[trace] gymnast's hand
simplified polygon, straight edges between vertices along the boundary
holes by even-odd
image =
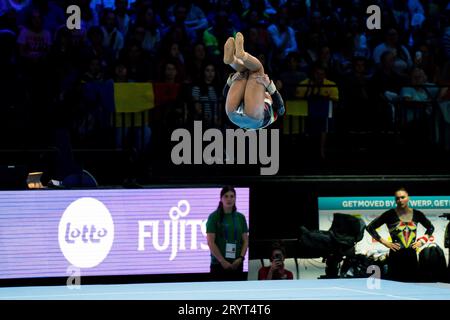
[[[246,73],[239,72],[235,72],[232,77],[231,80],[233,82],[237,80],[242,80],[247,78],[246,75]]]
[[[259,75],[255,76],[255,79],[257,83],[261,84],[266,88],[270,85],[271,81],[268,75],[266,74],[262,75]]]
[[[421,241],[417,241],[413,243],[412,248],[415,249],[422,247],[423,243]]]
[[[390,249],[394,251],[397,251],[401,249],[401,246],[397,243],[395,243],[382,239],[379,241],[385,246]]]

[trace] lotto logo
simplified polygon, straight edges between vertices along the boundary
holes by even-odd
[[[59,224],[59,234],[58,238],[61,251],[70,264],[79,268],[91,268],[100,264],[107,256],[112,246],[114,238],[114,224],[110,212],[103,203],[95,198],[81,198],[73,202],[68,206],[63,214]]]
[[[95,243],[99,243],[101,238],[105,237],[107,234],[107,230],[104,228],[97,230],[94,224],[89,227],[85,224],[82,229],[71,228],[71,223],[67,223],[65,235],[65,239],[66,243],[75,243],[78,238],[85,243],[90,242]]]

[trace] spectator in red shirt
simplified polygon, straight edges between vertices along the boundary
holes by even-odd
[[[271,262],[271,266],[264,266],[259,269],[258,274],[258,280],[293,280],[293,273],[285,268],[284,263],[285,258],[286,254],[284,247],[278,243],[275,243],[272,247],[272,251],[270,260]]]

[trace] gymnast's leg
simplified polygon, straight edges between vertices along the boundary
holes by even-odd
[[[230,75],[227,82],[230,87],[226,99],[225,108],[227,114],[236,110],[243,100],[247,81],[247,69],[244,65],[242,61],[235,56],[235,42],[234,38],[230,37],[226,42],[224,46],[224,63],[229,65],[238,72]]]
[[[244,97],[245,113],[249,116],[255,119],[264,119],[264,101],[266,89],[263,85],[257,82],[256,78],[260,76],[264,76],[264,70],[263,66],[259,60],[245,51],[244,48],[244,37],[240,32],[236,34],[235,47],[235,55],[238,61],[241,60],[243,64],[250,72],[244,92]]]

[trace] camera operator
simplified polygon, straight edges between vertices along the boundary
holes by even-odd
[[[284,247],[280,243],[276,243],[272,245],[270,261],[271,261],[271,265],[266,267],[266,266],[261,267],[258,272],[258,280],[293,280],[293,273],[284,267],[284,262],[286,255]]]

